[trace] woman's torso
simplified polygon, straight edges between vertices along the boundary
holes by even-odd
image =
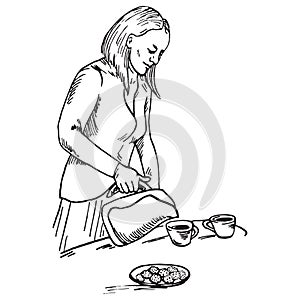
[[[139,97],[139,101],[134,101],[137,85],[132,85],[129,95],[125,94],[123,85],[108,66],[103,60],[99,60],[88,65],[86,68],[88,72],[99,72],[102,79],[102,85],[99,80],[99,93],[95,97],[96,101],[92,110],[88,108],[91,103],[87,102],[87,112],[90,114],[84,127],[83,134],[87,136],[90,140],[107,153],[111,155],[123,164],[128,166],[134,146],[134,141],[144,135],[145,131],[145,118],[144,114],[138,116],[134,113],[144,111],[145,101]],[[60,197],[76,202],[89,200],[98,197],[114,182],[113,178],[106,175],[85,164],[85,163],[70,155],[65,168],[62,178],[60,193]],[[95,161],[95,165],[101,170],[101,162]]]

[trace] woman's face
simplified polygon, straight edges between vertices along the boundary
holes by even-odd
[[[150,30],[145,34],[141,36],[136,36],[131,34],[128,38],[127,42],[127,46],[131,49],[130,56],[130,61],[133,68],[139,75],[144,75],[151,66],[158,63],[163,53],[168,46],[170,38],[169,33],[163,28],[159,30]]]

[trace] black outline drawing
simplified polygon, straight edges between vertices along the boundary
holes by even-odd
[[[173,220],[166,223],[166,228],[171,241],[175,245],[179,247],[185,247],[189,245],[194,238],[198,235],[199,231],[199,228],[192,222],[193,221],[180,219],[181,220]]]
[[[82,248],[89,247],[93,247],[93,251],[102,251],[120,248],[116,245],[113,242],[109,237],[105,237],[94,242],[91,242],[71,248],[62,252],[60,257],[63,258],[69,257],[79,253]],[[145,245],[155,243],[160,243],[168,239],[170,247],[176,247],[172,242],[168,233],[165,227],[169,220],[167,220],[163,223],[162,223],[155,228],[147,235],[137,242],[139,248]],[[205,231],[200,234],[199,232],[195,239],[203,240],[213,238],[218,238],[216,234],[211,234],[211,230],[202,225],[206,221],[210,219],[206,219],[196,220],[191,220],[197,228]],[[232,238],[235,236],[240,237],[244,237],[248,234],[246,229],[239,225],[235,225],[235,227],[239,231],[235,230],[234,236],[230,237]],[[198,243],[193,241],[192,243],[194,244]],[[182,219],[178,218],[179,222]]]
[[[165,289],[179,286],[187,282],[191,275],[190,271],[187,268],[180,265],[163,263],[154,263],[152,264],[140,265],[131,270],[129,277],[135,284],[118,285],[106,286],[104,294],[114,294],[119,291],[126,290],[131,290],[135,291],[146,290]],[[163,275],[158,275],[160,278],[160,283],[153,283],[150,279],[142,278],[147,281],[145,282],[140,281],[137,279],[137,275],[141,275],[142,271],[147,271],[152,276],[156,276],[164,269],[163,272],[167,272],[166,276],[171,277],[172,283],[168,283],[164,281]],[[185,276],[184,278],[180,279],[180,272],[184,272]],[[156,268],[156,273],[150,271],[153,267]],[[172,270],[168,270],[169,267]]]
[[[140,290],[150,290],[163,288],[167,288],[177,286],[182,284],[188,280],[188,278],[184,281],[179,284],[166,286],[152,284],[140,282],[131,275],[128,275],[130,279],[137,283],[137,285],[128,284],[122,285],[114,285],[105,287],[105,291],[103,294],[113,294],[119,291],[126,290],[131,290],[135,291]],[[199,236],[199,227],[209,232],[213,230],[204,225],[205,222],[209,222],[213,217],[217,217],[224,218],[230,216],[234,217],[236,216],[225,214],[219,214],[211,217],[207,219],[188,221],[194,224],[192,228],[187,228],[188,231],[190,231],[194,228],[198,228],[196,236],[199,240],[203,240],[213,238],[221,238],[216,233],[212,234],[207,234]],[[168,232],[166,227],[169,222],[178,222],[187,221],[189,220],[176,219],[178,220],[167,221],[156,228],[156,230],[160,228],[164,228],[163,235],[158,235],[154,238],[146,239],[140,243],[145,244],[159,242],[168,238],[170,241],[170,245],[174,245],[176,247],[183,247],[179,244],[173,243],[171,238],[169,234],[164,234]],[[147,267],[158,265],[171,265],[173,264],[158,263],[156,264],[150,264],[142,265],[138,266],[132,270],[130,274],[135,270],[144,267],[149,268]],[[239,234],[237,235],[246,236],[248,231],[241,226],[235,224],[234,227],[239,229]],[[100,247],[95,250],[103,249],[107,248],[107,247],[111,249],[111,245],[107,244],[106,247]],[[232,238],[234,234],[238,234],[234,231],[233,235],[226,238]],[[185,267],[184,268],[188,270],[190,276],[190,271]],[[226,221],[224,226],[227,226]],[[185,247],[190,244],[189,242]]]
[[[240,228],[243,232],[244,230],[244,236],[248,235],[247,234],[247,231],[242,227],[236,224],[236,218],[234,215],[228,214],[218,214],[213,216],[206,220],[204,220],[202,225],[207,229],[215,233],[215,235],[219,238],[224,239],[231,238],[234,234],[236,226],[238,228]]]
[[[160,189],[160,179],[157,153],[151,136],[150,119],[152,95],[160,98],[155,82],[155,69],[160,60],[163,53],[169,45],[170,29],[168,22],[157,11],[150,7],[140,6],[130,11],[120,18],[110,29],[105,36],[101,48],[102,58],[87,65],[78,72],[73,81],[60,114],[58,125],[58,136],[60,145],[70,155],[64,168],[59,192],[61,200],[53,225],[55,236],[59,238],[59,251],[62,252],[74,247],[98,240],[108,234],[109,224],[102,221],[103,212],[112,192],[132,195],[140,193],[141,188]],[[109,86],[111,82],[123,85],[123,93],[119,96],[135,124],[129,131],[123,132],[117,139],[120,146],[116,154],[108,153],[107,149],[99,146],[95,141],[95,136],[103,134],[97,122],[101,115],[101,108],[105,101],[102,96],[101,91]],[[114,184],[107,190],[103,190],[96,196],[78,196],[71,197],[78,187],[68,187],[68,181],[75,176],[74,169],[82,169],[99,174],[111,179]],[[76,205],[77,209],[81,204],[84,222],[81,234],[84,233],[84,240],[77,242],[72,242],[73,236],[69,232],[71,217]],[[158,215],[132,236],[141,236],[149,232],[167,218],[172,218],[172,216],[164,216]],[[140,174],[130,166],[131,157],[135,148],[138,153],[144,174]],[[142,107],[136,107],[135,98],[145,99]],[[175,201],[171,200],[173,206],[173,218],[178,216]],[[151,157],[155,157],[155,163],[150,164]],[[133,242],[131,237],[126,243]],[[153,196],[152,198],[164,202]],[[122,120],[125,125],[127,120]],[[119,245],[116,238],[115,243]]]
[[[190,271],[186,268],[182,266],[171,264],[154,263],[154,264],[141,265],[141,266],[136,267],[130,272],[129,277],[131,280],[143,286],[149,286],[155,288],[165,288],[172,287],[184,284],[190,277]],[[164,269],[168,269],[168,276],[172,276],[172,273],[177,272],[183,271],[186,276],[184,278],[180,279],[178,278],[179,281],[170,283],[164,282],[162,278],[163,276],[159,274],[161,278],[158,283],[151,282],[151,277],[149,281],[150,282],[142,282],[137,279],[137,275],[141,275],[142,271],[148,271],[152,275],[156,275],[156,273],[152,272],[150,269],[154,267],[159,270],[158,273]],[[169,271],[169,268],[173,268],[174,271]],[[145,279],[147,278],[142,278]]]
[[[159,203],[172,207],[174,218],[179,216],[174,200],[169,196],[162,190],[158,189],[150,189],[148,186],[145,190],[136,194],[127,196],[122,196],[107,203],[102,207],[102,213],[103,223],[109,235],[113,242],[117,246],[124,246],[129,244],[141,238],[145,235],[149,233],[156,227],[168,219],[172,218],[172,216],[160,215],[159,211],[155,212],[156,215],[151,217],[148,221],[143,223],[138,229],[134,231],[128,236],[120,230],[116,229],[116,226],[112,224],[112,220],[110,216],[113,210],[127,210],[137,204],[141,202],[145,199],[155,199]],[[117,208],[114,203],[121,200],[125,200],[123,206],[121,203]],[[112,187],[108,192],[108,194],[111,194],[111,189],[115,189]],[[162,195],[159,197],[154,195]],[[168,198],[169,202],[166,201]]]
[[[155,84],[155,68],[169,44],[170,34],[170,25],[157,11],[150,7],[140,6],[130,11],[120,18],[110,29],[105,36],[101,48],[103,57],[83,67],[76,75],[72,83],[60,114],[57,128],[59,143],[69,156],[64,168],[59,189],[60,203],[52,226],[59,243],[60,258],[72,257],[86,247],[93,247],[95,251],[105,251],[133,244],[141,247],[146,244],[163,243],[168,238],[170,246],[186,247],[197,240],[203,240],[217,237],[223,239],[232,237],[237,229],[246,237],[247,231],[236,223],[235,215],[219,214],[204,220],[181,220],[175,202],[160,186],[159,166],[156,149],[151,136],[150,119],[152,96],[160,97]],[[107,83],[122,84],[121,105],[134,125],[125,132],[120,129],[120,135],[115,139],[118,144],[116,153],[111,153],[104,147],[99,145],[95,140],[97,136],[103,134],[98,122],[105,102],[101,93]],[[152,290],[158,288],[166,288],[181,285],[189,279],[191,271],[179,265],[160,263],[137,266],[130,273],[129,278],[138,284],[118,285],[107,286],[105,294],[110,294],[122,290]],[[111,184],[96,195],[68,196],[66,185],[70,172],[76,177],[76,169],[104,176],[111,180]],[[167,266],[185,270],[187,276],[174,283],[167,284],[167,279],[160,278],[154,271],[152,282],[138,280],[136,276],[143,276],[140,271],[151,267],[161,268]],[[145,221],[128,232],[124,232],[120,220],[114,216],[127,213],[138,206],[144,207]],[[70,244],[69,230],[72,212],[81,207],[83,218],[78,230],[84,234],[84,239]],[[142,173],[138,173],[130,164],[134,149],[136,149],[141,163]],[[147,215],[144,200],[150,200],[157,205],[157,210]],[[142,108],[138,108],[135,101],[138,97],[144,100]],[[199,235],[199,228],[206,229],[206,235]],[[155,157],[155,163],[150,164],[149,157]],[[132,220],[125,220],[131,225]],[[154,283],[155,278],[161,280]],[[156,42],[152,42],[155,36]]]

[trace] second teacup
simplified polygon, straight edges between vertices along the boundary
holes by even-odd
[[[235,231],[236,221],[236,220],[235,216],[227,214],[218,214],[220,215],[215,215],[211,217],[207,220],[203,221],[203,226],[207,229],[211,230],[212,231],[220,238],[228,238],[232,237]]]

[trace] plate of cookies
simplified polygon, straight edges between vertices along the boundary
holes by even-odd
[[[190,273],[188,269],[182,266],[170,264],[149,264],[145,265],[142,265],[135,268],[129,273],[129,278],[135,282],[141,285],[156,287],[160,288],[164,288],[181,285],[189,279]]]

